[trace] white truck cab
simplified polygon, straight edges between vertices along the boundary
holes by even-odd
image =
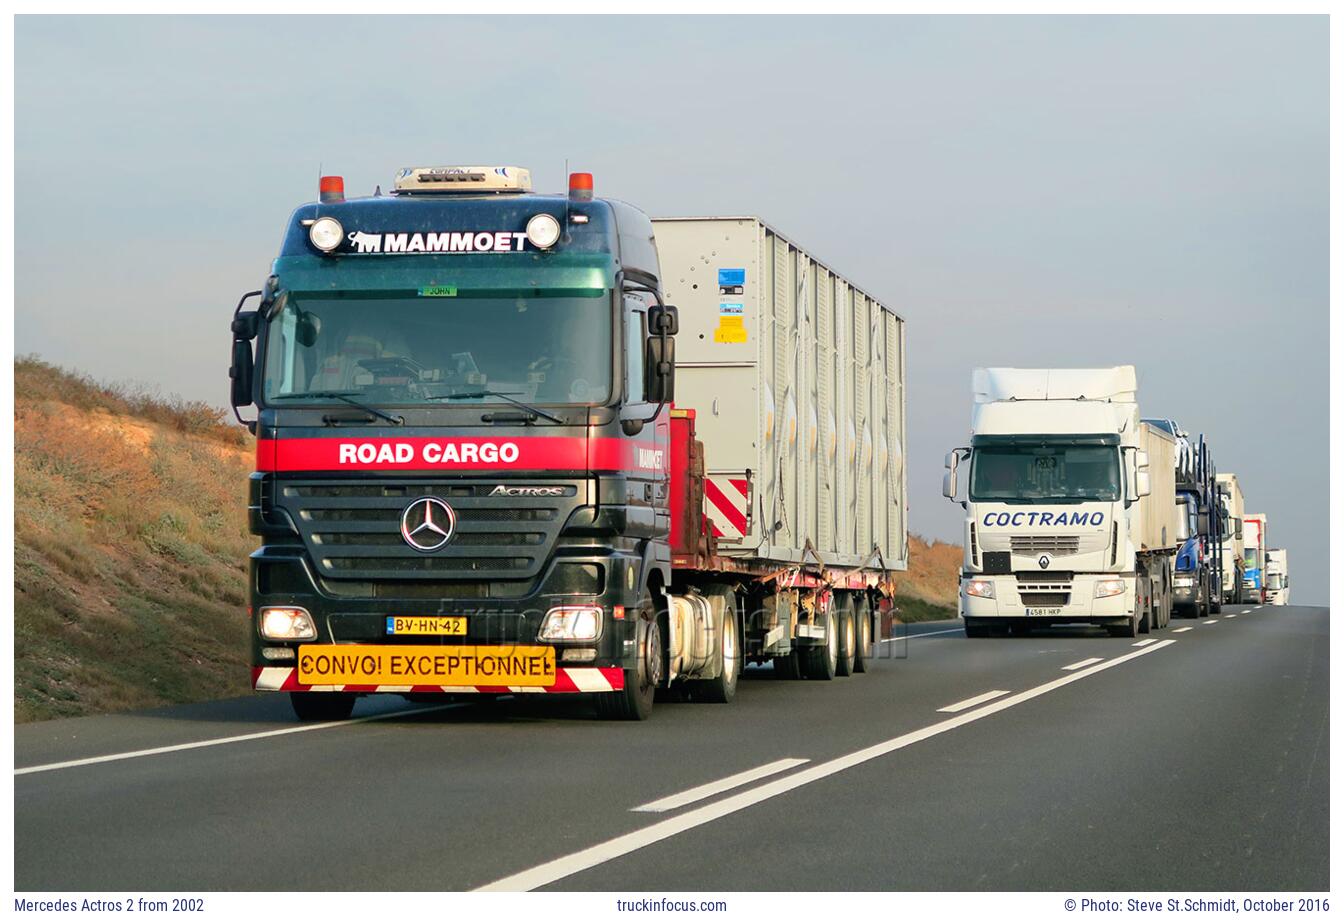
[[[1171,611],[1172,557],[1179,545],[1180,527],[1175,499],[1174,462],[1177,439],[1164,429],[1140,422],[1133,366],[1098,369],[1039,369],[987,368],[974,370],[971,444],[948,454],[943,493],[966,508],[959,607],[969,637],[1054,623],[1089,623],[1106,627],[1115,634],[1131,635],[1167,624]],[[969,465],[963,497],[958,470],[962,463]]]

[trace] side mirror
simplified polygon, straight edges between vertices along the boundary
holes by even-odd
[[[1239,540],[1243,538],[1243,519],[1239,518],[1235,518],[1235,538]]]
[[[1135,464],[1137,469],[1141,471],[1148,469],[1150,462],[1148,452],[1141,450],[1137,450],[1135,454]],[[1143,492],[1144,496],[1149,493]]]
[[[945,455],[945,472],[943,478],[943,495],[950,500],[957,501],[957,473],[960,457],[960,451],[954,450]]]
[[[647,314],[648,330],[650,335],[676,335],[679,330],[679,320],[678,311],[675,306],[655,304],[648,309]]]
[[[258,333],[260,322],[259,313],[256,311],[238,312],[233,318],[231,324],[231,331],[235,339],[241,339],[247,341],[255,339]]]
[[[1140,468],[1136,474],[1136,495],[1140,498],[1145,497],[1151,494],[1151,482],[1149,470],[1145,468]]]
[[[254,365],[252,347],[249,340],[238,338],[233,340],[232,362],[229,372],[231,383],[231,403],[235,408],[253,404]]]
[[[649,336],[645,344],[645,400],[649,402],[672,403],[674,394],[675,364],[675,339]]]
[[[1202,511],[1198,513],[1197,522],[1198,531],[1200,536],[1211,536],[1211,518],[1208,511]]]

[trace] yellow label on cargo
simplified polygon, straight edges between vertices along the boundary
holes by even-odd
[[[514,646],[310,645],[300,647],[298,658],[298,683],[310,686],[350,685],[529,686],[552,686],[556,677],[554,648],[538,646]]]
[[[724,315],[720,317],[714,333],[714,341],[721,343],[744,343],[748,341],[747,332],[741,316]]]
[[[394,635],[466,636],[467,632],[467,622],[465,617],[415,616],[387,616],[386,621],[386,634]]]

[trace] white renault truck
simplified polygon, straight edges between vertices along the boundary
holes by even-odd
[[[968,637],[1027,632],[1031,627],[1063,623],[1103,625],[1113,636],[1132,636],[1168,625],[1172,606],[1172,559],[1180,544],[1174,478],[1176,442],[1170,433],[1140,421],[1134,366],[1097,369],[976,368],[972,379],[974,399],[970,445],[947,454],[943,494],[966,509],[959,607]],[[964,498],[957,478],[961,463],[970,465]]]
[[[1222,604],[1239,604],[1243,602],[1244,542],[1244,530],[1245,506],[1244,497],[1237,475],[1233,473],[1220,473],[1216,476],[1224,519],[1222,529],[1223,538],[1219,555],[1221,570]]]
[[[1266,551],[1265,586],[1266,604],[1285,607],[1289,602],[1288,550],[1281,548],[1271,548]]]

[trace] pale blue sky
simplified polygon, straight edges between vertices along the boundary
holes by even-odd
[[[146,380],[188,397],[224,402],[228,316],[238,295],[263,281],[290,208],[315,196],[318,168],[344,175],[351,195],[387,185],[396,166],[425,163],[512,163],[530,167],[540,190],[561,188],[564,160],[595,173],[599,193],[631,200],[653,215],[757,213],[901,312],[908,323],[910,506],[915,531],[956,540],[961,512],[938,494],[943,453],[967,440],[972,367],[1138,365],[1142,410],[1209,434],[1221,469],[1239,473],[1252,511],[1268,512],[1271,543],[1291,548],[1296,602],[1328,601],[1328,25],[1325,17],[486,18],[23,17],[16,24],[16,348],[105,378]]]

